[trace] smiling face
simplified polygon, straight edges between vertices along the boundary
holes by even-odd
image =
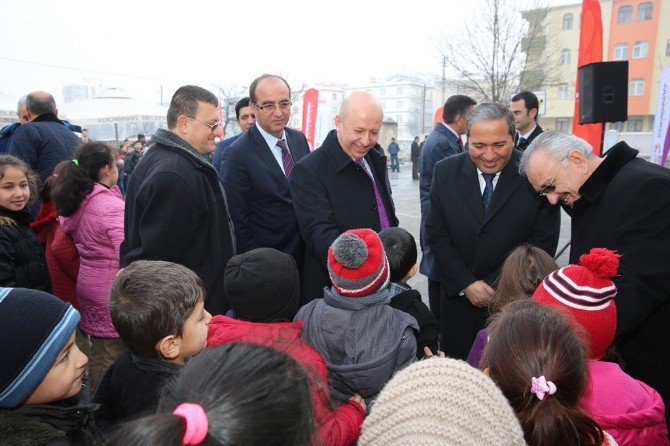
[[[529,156],[526,172],[529,182],[538,193],[543,193],[551,204],[562,204],[572,207],[575,201],[580,198],[579,190],[588,178],[588,170],[586,158],[580,151],[571,151],[561,162],[545,151],[538,151]]]
[[[0,181],[0,206],[12,211],[20,211],[26,206],[30,197],[30,192],[28,179],[23,171],[16,167],[7,165],[4,169],[4,173]]]
[[[472,124],[468,140],[470,157],[479,170],[484,173],[493,174],[500,172],[510,160],[514,147],[512,136],[509,133],[507,122],[504,118],[494,120],[483,120]]]
[[[369,151],[377,142],[383,119],[383,112],[377,101],[373,97],[366,93],[353,93],[346,99],[341,111],[335,120],[338,141],[346,154],[353,159],[357,160],[365,157]]]
[[[43,380],[28,398],[24,404],[46,404],[54,402],[77,395],[82,387],[82,380],[88,360],[87,356],[80,351],[75,342],[75,333],[74,330],[68,341],[57,357],[53,365]]]

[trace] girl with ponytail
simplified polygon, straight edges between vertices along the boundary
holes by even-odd
[[[600,426],[580,409],[578,403],[587,383],[587,357],[579,336],[571,327],[564,316],[551,309],[530,301],[519,301],[506,305],[490,324],[490,339],[485,349],[482,361],[482,368],[500,388],[516,412],[529,445],[553,446],[568,445],[599,446],[616,444],[613,439],[602,430]]]
[[[230,343],[206,349],[187,363],[178,376],[168,383],[162,392],[156,415],[146,416],[122,426],[107,445],[114,446],[162,445],[167,446],[196,445],[247,445],[310,446],[314,428],[309,379],[301,366],[287,355],[265,347],[248,344]]]
[[[113,326],[109,310],[109,298],[112,282],[119,269],[119,247],[124,238],[124,202],[117,184],[118,172],[111,148],[100,142],[90,142],[79,147],[75,153],[75,159],[64,168],[53,184],[51,195],[63,231],[72,237],[80,257],[80,268],[76,287],[77,299],[81,316],[80,328],[90,341],[90,351],[86,352],[90,359],[89,370],[92,391],[98,383],[103,372],[126,348]]]

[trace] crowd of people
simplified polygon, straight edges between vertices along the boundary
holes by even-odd
[[[509,104],[482,103],[460,94],[447,99],[441,121],[420,146],[417,136],[412,149],[413,177],[420,180],[421,237],[418,244],[396,215],[384,152],[377,143],[384,113],[378,100],[366,91],[345,97],[333,129],[318,150],[311,151],[304,134],[288,127],[292,89],[283,77],[265,74],[252,81],[248,95],[234,107],[242,133],[224,140],[216,96],[201,87],[186,85],[174,92],[167,115],[168,128],[114,148],[75,133],[59,117],[53,96],[33,91],[19,102],[20,126],[13,126],[7,152],[0,159],[0,444],[219,445],[229,444],[332,445],[476,444],[481,445],[670,445],[667,427],[670,386],[670,171],[637,158],[637,152],[622,141],[601,159],[584,140],[559,132],[544,132],[537,124],[538,101],[530,91],[517,94]],[[561,207],[573,217],[570,264],[560,269],[553,258],[558,244]],[[407,283],[419,270],[430,279],[427,297]],[[393,152],[392,170],[401,169]]]

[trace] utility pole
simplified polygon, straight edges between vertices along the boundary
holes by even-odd
[[[445,72],[446,68],[446,55],[443,55],[442,68],[442,93],[441,102],[443,103],[445,102],[446,74]]]

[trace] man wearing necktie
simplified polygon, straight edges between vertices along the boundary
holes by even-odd
[[[382,155],[377,141],[383,118],[383,112],[378,100],[367,92],[354,92],[345,99],[335,120],[336,129],[328,134],[320,148],[296,164],[289,182],[296,216],[306,248],[302,293],[303,303],[323,296],[323,288],[330,285],[327,267],[328,248],[339,235],[350,229],[369,228],[377,232],[385,228],[398,225],[386,167],[386,156]]]
[[[517,131],[515,135],[515,146],[519,151],[524,151],[533,140],[536,137],[544,131],[537,123],[539,106],[539,102],[537,96],[533,93],[529,91],[524,91],[514,95],[510,103],[510,109],[514,117],[514,124]]]
[[[291,255],[300,268],[304,257],[304,248],[293,209],[289,183],[294,164],[310,152],[304,133],[286,127],[291,112],[291,91],[286,81],[278,76],[265,74],[253,81],[250,87],[250,105],[257,121],[222,153],[219,177],[227,195],[235,230],[238,254],[260,247],[270,247]]]
[[[523,243],[529,243],[545,250],[551,255],[555,254],[560,228],[560,214],[535,192],[526,179],[519,175],[517,167],[521,153],[514,149],[515,128],[512,113],[502,104],[484,103],[474,108],[468,121],[467,128],[469,151],[449,157],[436,164],[430,194],[430,205],[425,224],[425,235],[438,267],[441,283],[441,349],[449,356],[462,359],[466,358],[478,331],[484,327],[500,268],[508,253]]]

